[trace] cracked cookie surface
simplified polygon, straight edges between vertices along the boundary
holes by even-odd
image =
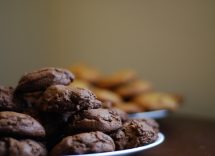
[[[90,90],[81,88],[71,87],[60,85],[52,85],[54,86],[50,86],[43,94],[41,98],[40,107],[40,108],[42,111],[51,112],[60,112],[75,111],[79,111],[89,109],[101,108],[101,103],[100,101],[96,99],[96,97]]]
[[[14,97],[14,88],[12,87],[8,87],[0,86],[0,111],[16,111],[20,108],[19,107],[17,102],[15,102]]]
[[[42,125],[36,120],[30,116],[25,114],[13,112],[5,111],[4,112],[0,112],[0,134],[3,135],[8,135],[18,137],[34,137],[32,138],[40,137],[44,137],[45,135],[45,131]]]
[[[47,152],[45,148],[42,144],[35,141],[29,139],[23,140],[17,140],[13,138],[1,138],[0,141],[0,155],[3,156],[46,156],[47,154]]]
[[[56,84],[64,85],[68,85],[74,80],[75,76],[69,71],[65,69],[63,69],[50,67],[48,68],[43,68],[39,70],[28,73],[23,76],[22,76],[16,89],[16,92],[22,93],[40,91],[44,90],[48,87],[52,85],[58,85]]]
[[[126,149],[137,147],[154,142],[158,137],[158,135],[156,131],[144,121],[138,120],[133,120],[135,119],[127,121],[123,124],[122,128],[119,129],[113,133],[111,135],[115,143],[116,147],[117,150],[121,150]]]
[[[78,135],[69,136],[65,138],[58,144],[53,148],[50,155],[53,156],[65,155],[74,154],[96,153],[105,152],[110,152],[115,150],[115,146],[113,141],[111,137],[101,132],[97,131],[96,132],[84,133],[76,134]]]
[[[122,126],[122,122],[120,117],[114,110],[108,109],[93,109],[89,110],[86,110],[81,113],[70,117],[69,122],[71,131],[84,132],[96,131],[109,132],[113,131],[121,127]]]

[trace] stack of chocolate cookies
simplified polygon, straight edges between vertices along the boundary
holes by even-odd
[[[153,120],[148,119],[136,120],[129,120],[127,114],[120,110],[113,108],[108,109],[102,108],[102,102],[97,99],[94,93],[89,90],[84,88],[80,88],[70,85],[76,77],[68,70],[56,68],[46,68],[28,73],[22,76],[16,88],[10,87],[0,87],[0,156],[43,156],[47,155],[56,156],[74,154],[96,153],[127,149],[140,146],[154,142],[158,136],[158,124]]]

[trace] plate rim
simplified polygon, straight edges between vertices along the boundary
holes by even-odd
[[[159,110],[150,111],[144,112],[140,112],[136,113],[128,114],[129,118],[135,119],[150,118],[155,119],[159,119],[167,117],[169,115],[170,111],[166,109],[161,109]]]
[[[143,151],[147,149],[153,148],[153,147],[157,146],[163,142],[164,142],[165,138],[164,134],[160,132],[158,134],[158,139],[154,142],[150,144],[134,148],[123,150],[116,151],[110,152],[97,153],[87,154],[77,155],[80,156],[105,156],[118,155],[129,154],[138,152]],[[64,155],[67,156],[78,156],[76,155]]]

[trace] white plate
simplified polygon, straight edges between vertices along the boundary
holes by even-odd
[[[156,146],[160,144],[164,141],[165,138],[163,134],[161,133],[158,134],[158,139],[154,142],[150,144],[135,148],[123,150],[110,152],[100,153],[89,154],[77,155],[80,156],[123,156],[131,154],[133,154],[137,153],[142,152],[147,149],[149,149]],[[78,156],[76,155],[66,155],[69,156]]]
[[[169,115],[169,111],[167,110],[158,110],[154,111],[144,112],[129,114],[129,118],[136,119],[148,118],[159,119],[167,117]]]

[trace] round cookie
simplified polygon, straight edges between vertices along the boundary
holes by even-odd
[[[99,80],[101,76],[100,72],[96,69],[88,65],[84,64],[79,64],[72,66],[70,69],[70,71],[74,73],[77,78],[88,82],[93,83]]]
[[[86,132],[95,131],[110,132],[118,129],[122,126],[122,122],[120,116],[114,111],[110,109],[91,109],[89,110],[85,110],[82,112],[76,115],[70,117],[69,122],[69,126],[72,133]]]
[[[0,86],[0,111],[16,111],[20,109],[18,104],[19,103],[15,102],[14,97],[14,88],[12,87],[8,87]]]
[[[106,89],[94,88],[92,90],[100,101],[105,102],[110,102],[114,104],[117,103],[122,102],[122,100],[120,96],[115,93],[111,91]]]
[[[155,120],[148,118],[144,118],[142,119],[138,119],[144,122],[154,129],[156,133],[157,132],[158,134],[159,130],[159,125]]]
[[[71,94],[70,87],[69,87],[62,85],[53,85],[49,87],[48,87],[44,93],[42,95],[40,99],[39,105],[37,106],[41,109],[40,110],[47,112],[63,112],[68,110],[72,110],[74,109],[74,105],[70,98]]]
[[[114,107],[115,107],[124,111],[127,113],[132,113],[143,112],[144,110],[142,107],[133,102],[122,102],[120,103],[116,103]]]
[[[14,112],[4,111],[5,112],[0,112],[0,134],[4,136],[11,136],[24,138],[25,137],[31,137],[35,138],[40,137],[44,137],[45,135],[45,131],[43,127],[40,123],[30,116],[28,115]]]
[[[144,121],[138,120],[129,120],[123,124],[122,128],[119,129],[113,133],[111,135],[115,143],[116,147],[117,150],[121,150],[126,149],[138,147],[140,146],[154,142],[158,137],[158,135],[156,131]]]
[[[127,83],[133,81],[131,80],[135,80],[137,77],[136,73],[132,70],[122,70],[124,71],[120,71],[111,75],[101,78],[96,84],[97,85],[102,88],[114,88]]]
[[[35,141],[29,139],[23,140],[19,140],[21,141],[11,138],[1,138],[0,141],[0,155],[3,156],[46,156],[47,154],[47,152],[44,146],[41,144]]]
[[[133,81],[127,84],[120,86],[117,88],[116,88],[115,92],[121,96],[125,99],[126,99],[139,95],[141,93],[143,93],[151,90],[152,88],[151,84],[148,82],[141,80],[135,80],[137,81]]]
[[[40,100],[40,106],[39,106],[42,111],[49,112],[59,112],[78,111],[88,109],[100,108],[101,107],[101,103],[100,101],[96,99],[96,97],[91,91],[87,89],[71,87],[60,85],[52,85],[44,92]]]
[[[84,133],[79,134],[71,136],[69,136],[65,138],[58,144],[52,149],[50,156],[68,155],[73,154],[82,154],[93,153],[110,152],[115,150],[115,146],[113,141],[111,137],[101,132],[97,131],[96,132]]]
[[[172,95],[171,94],[156,92],[150,92],[143,94],[139,95],[132,100],[137,103],[140,106],[147,110],[151,110],[166,109],[174,111],[175,110],[178,108],[179,104],[178,100]]]
[[[120,117],[122,122],[124,122],[128,120],[128,114],[124,111],[120,109],[116,108],[111,108],[111,110],[115,111],[117,115],[118,114]]]
[[[76,79],[68,86],[80,88],[84,88],[89,89],[91,86],[92,85],[88,82],[83,80],[77,79]]]
[[[75,78],[73,74],[69,71],[64,69],[49,67],[50,68],[45,68],[35,71],[28,73],[21,77],[21,78],[16,89],[16,92],[19,93],[33,92],[38,91],[42,91],[46,89],[48,87],[52,85],[58,85],[56,84],[65,85],[69,85],[74,79]]]

